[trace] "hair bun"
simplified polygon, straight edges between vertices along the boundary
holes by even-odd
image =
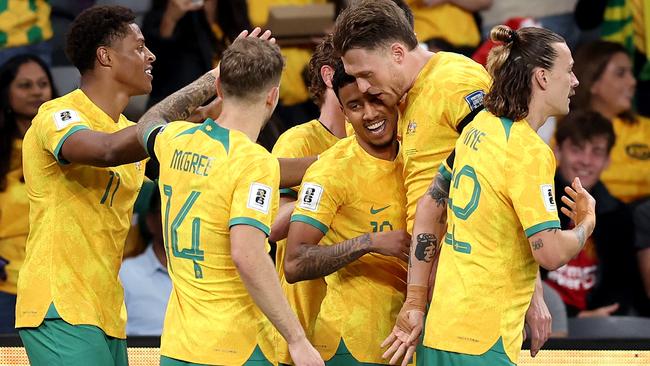
[[[492,41],[505,43],[505,44],[513,42],[517,36],[516,31],[505,25],[497,25],[491,29],[490,38]]]

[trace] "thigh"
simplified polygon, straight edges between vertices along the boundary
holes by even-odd
[[[21,328],[19,333],[25,347],[31,366],[38,366],[44,365],[53,366],[81,366],[86,365],[109,366],[115,366],[114,360],[109,348],[107,338],[102,330],[94,326],[82,325],[72,325],[61,319],[44,320],[38,328]]]

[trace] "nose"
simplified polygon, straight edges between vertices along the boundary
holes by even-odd
[[[572,81],[571,79],[572,84],[572,88],[576,88],[579,84],[579,81],[573,72],[571,73]]]
[[[156,60],[156,56],[145,46],[145,47],[147,54],[147,60],[151,63],[152,63]]]
[[[368,121],[372,121],[375,120],[378,114],[376,109],[369,103],[365,103],[363,112],[363,116],[364,120]]]
[[[371,86],[369,82],[366,79],[362,78],[357,78],[357,84],[359,89],[362,93],[366,93]]]

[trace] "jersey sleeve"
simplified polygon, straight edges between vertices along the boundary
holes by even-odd
[[[448,121],[452,122],[452,127],[459,132],[468,124],[483,107],[483,97],[489,91],[490,85],[490,78],[485,69],[480,65],[468,59],[467,61],[455,66],[461,68],[461,72],[450,74],[454,76],[453,80],[448,80],[451,84],[445,99],[448,104],[445,110],[448,115]]]
[[[332,163],[324,160],[320,160],[310,167],[304,177],[293,214],[291,218],[291,222],[302,222],[313,226],[326,234],[331,223],[339,208],[343,203],[345,196],[344,186],[339,184],[339,178],[331,174],[331,170],[325,168]]]
[[[306,143],[307,139],[303,137],[301,133],[296,133],[290,129],[280,136],[273,147],[272,151],[272,155],[278,158],[302,158],[310,155],[309,147]],[[300,186],[296,186],[289,188],[280,188],[280,194],[290,196],[294,198],[297,197]]]
[[[241,167],[235,166],[229,168],[235,170],[232,174],[237,176],[233,193],[229,221],[229,227],[237,225],[249,225],[257,228],[268,236],[273,221],[278,208],[279,198],[278,190],[280,179],[280,170],[278,160],[267,153],[264,155],[258,154],[247,156]]]
[[[84,116],[79,111],[72,108],[62,107],[58,108],[50,108],[41,112],[34,118],[33,125],[39,132],[41,140],[45,149],[51,153],[59,164],[69,164],[61,155],[61,148],[69,136],[81,130],[90,129],[90,125]]]
[[[510,140],[516,140],[508,146],[508,156],[505,168],[508,194],[513,206],[527,237],[531,236],[543,230],[554,228],[561,228],[555,198],[554,175],[556,166],[553,153],[547,145],[540,140],[536,143],[527,142],[517,136],[510,136]]]

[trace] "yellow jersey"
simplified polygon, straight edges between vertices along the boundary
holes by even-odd
[[[50,20],[51,6],[49,1],[45,0],[33,0],[29,1],[19,0],[6,0],[0,2],[0,49],[34,44],[51,38],[53,34]]]
[[[23,177],[22,158],[22,139],[14,139],[9,170],[6,176],[7,185],[5,191],[0,192],[0,256],[6,259],[10,262],[5,268],[7,275],[6,281],[0,281],[0,291],[16,295],[18,274],[25,257],[25,246],[29,230],[29,202]]]
[[[650,196],[650,119],[642,116],[638,116],[635,124],[626,122],[619,118],[612,120],[616,141],[611,151],[610,156],[611,161],[609,167],[602,173],[601,178],[613,196],[627,203]]]
[[[326,292],[326,285],[324,279],[318,279],[290,284],[286,281],[283,267],[286,248],[286,239],[276,242],[276,267],[284,293],[307,335],[308,339],[312,339],[313,329],[321,304]],[[308,122],[295,126],[284,132],[278,139],[273,147],[272,154],[279,158],[297,158],[318,155],[324,152],[340,140],[334,135],[318,120],[313,120]],[[279,332],[274,331],[274,336],[278,361],[285,364],[292,364],[286,341],[280,336]],[[281,189],[279,193],[291,196],[296,198],[299,187]]]
[[[418,41],[425,42],[430,39],[439,38],[444,40],[457,47],[477,47],[480,41],[480,33],[476,22],[472,13],[454,4],[444,4],[436,6],[430,6],[420,5],[421,0],[406,0],[407,4],[411,7],[414,18],[414,28]]]
[[[439,52],[434,54],[419,74],[413,86],[407,94],[406,107],[400,118],[399,133],[402,139],[402,152],[404,163],[404,182],[407,193],[407,231],[412,232],[416,204],[431,183],[440,164],[452,151],[459,134],[459,125],[467,116],[481,108],[483,96],[489,89],[491,82],[490,76],[481,65],[464,56],[446,52]]]
[[[258,343],[258,336],[266,319],[254,303],[240,277],[231,256],[230,229],[236,225],[254,226],[268,235],[278,205],[279,163],[262,147],[256,144],[240,131],[225,129],[212,120],[208,119],[200,125],[179,121],[168,124],[156,136],[152,154],[160,163],[159,187],[161,194],[162,221],[169,272],[173,285],[166,313],[161,343],[161,355],[193,363],[228,365],[241,365],[250,357]]]
[[[81,91],[77,90],[43,104],[23,140],[23,167],[30,207],[30,230],[26,245],[26,257],[18,279],[18,296],[16,314],[16,327],[35,327],[40,325],[50,304],[53,303],[61,318],[70,323],[96,325],[110,337],[125,338],[126,311],[123,299],[123,290],[118,278],[126,238],[129,228],[134,204],[144,178],[144,161],[106,168],[77,164],[69,164],[61,158],[60,151],[64,141],[72,134],[84,128],[112,134],[134,124],[121,115],[116,123]]]
[[[325,235],[319,245],[332,245],[367,233],[405,229],[404,193],[401,174],[401,161],[399,154],[395,161],[382,160],[369,155],[358,143],[355,136],[343,139],[327,151],[306,172],[296,206],[291,221],[307,223],[322,231]],[[404,301],[406,288],[406,263],[392,257],[371,253],[325,277],[327,291],[315,324],[312,343],[326,361],[333,357],[342,339],[357,361],[370,363],[385,363],[380,345],[392,330],[397,315]]]
[[[456,155],[450,191],[448,229],[441,252],[433,296],[427,317],[423,344],[428,347],[453,352],[475,355],[483,354],[502,338],[505,351],[512,362],[516,364],[521,349],[524,318],[532,296],[538,266],[533,257],[527,238],[543,230],[560,227],[554,193],[555,158],[552,151],[525,120],[514,122],[505,118],[499,118],[483,110],[464,130],[456,144]]]

